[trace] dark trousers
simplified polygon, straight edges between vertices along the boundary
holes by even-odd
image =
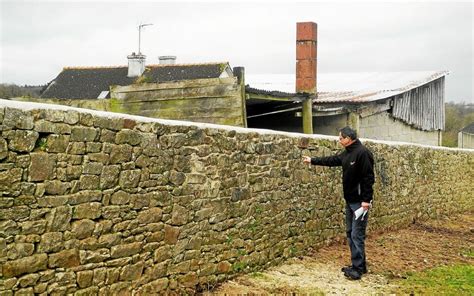
[[[352,267],[361,271],[366,269],[365,242],[366,233],[366,229],[368,221],[368,213],[366,213],[362,221],[361,217],[356,221],[355,218],[354,211],[361,207],[361,203],[346,203],[346,233],[351,253]]]

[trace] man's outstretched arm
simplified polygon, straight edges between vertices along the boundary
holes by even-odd
[[[342,158],[340,154],[338,154],[338,155],[326,157],[313,157],[313,158],[306,156],[303,157],[303,162],[307,163],[311,163],[312,165],[331,166],[341,166],[342,164]]]

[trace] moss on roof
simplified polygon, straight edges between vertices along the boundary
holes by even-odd
[[[97,98],[102,91],[108,91],[110,85],[118,85],[123,86],[136,83],[138,77],[127,77],[128,71],[127,66],[119,66],[115,67],[67,67],[50,83],[41,95],[42,98],[86,99],[92,99]],[[151,65],[147,66],[143,76],[139,81],[154,82],[165,82],[194,79],[213,78],[218,78],[222,72],[222,66],[228,65],[228,63],[210,63],[206,64],[186,64],[164,65]]]

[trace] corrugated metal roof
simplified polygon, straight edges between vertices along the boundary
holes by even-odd
[[[344,73],[318,73],[317,81],[318,97],[314,102],[321,103],[359,103],[379,100],[391,97],[405,92],[447,75],[450,71],[412,71],[408,72],[376,72]],[[245,79],[250,88],[266,91],[289,93],[295,93],[295,74],[246,74]]]

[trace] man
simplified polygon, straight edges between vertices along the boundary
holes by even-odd
[[[367,272],[366,258],[365,253],[365,236],[368,219],[368,210],[370,209],[373,195],[374,173],[373,167],[374,165],[373,155],[358,139],[355,131],[349,127],[345,127],[340,130],[339,137],[339,142],[346,149],[342,152],[334,156],[324,157],[317,157],[311,158],[307,156],[303,156],[303,162],[314,165],[331,166],[342,166],[343,172],[343,184],[344,198],[346,202],[346,232],[351,253],[352,266],[342,267],[345,276],[353,280],[359,280],[363,274]],[[356,219],[355,211],[362,207],[364,214],[360,216]]]

